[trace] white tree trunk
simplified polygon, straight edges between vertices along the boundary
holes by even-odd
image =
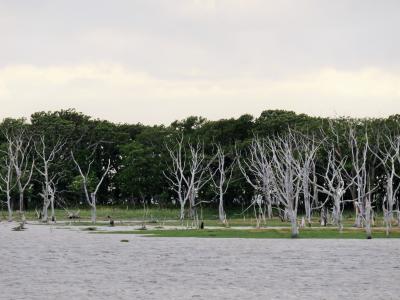
[[[299,234],[297,223],[297,217],[294,211],[292,210],[290,211],[289,212],[289,216],[291,224],[291,237],[293,238],[297,238]]]
[[[185,217],[185,204],[182,200],[180,203],[180,220],[183,221]]]
[[[13,218],[13,214],[11,204],[11,197],[9,191],[7,191],[7,203],[8,217],[8,221],[11,222]]]
[[[20,187],[19,198],[19,212],[22,213],[23,213],[24,207],[23,208],[24,194],[22,188],[23,187]]]
[[[93,192],[91,195],[91,221],[94,225],[96,222],[96,196]]]

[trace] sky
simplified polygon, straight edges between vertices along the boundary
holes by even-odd
[[[94,117],[122,123],[166,124],[193,115],[200,115],[211,120],[234,117],[247,113],[257,116],[265,109],[282,109],[321,116],[383,117],[400,112],[400,0],[279,0],[84,0],[32,0],[26,1],[0,0],[0,117],[29,117],[32,112],[72,108]]]

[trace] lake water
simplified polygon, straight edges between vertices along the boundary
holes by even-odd
[[[58,229],[54,226],[27,225],[28,229],[22,232],[11,232],[12,224],[1,222],[0,227],[0,299],[218,299],[400,299],[400,240],[392,239],[352,240],[219,239],[173,238],[155,238],[132,235],[110,235],[92,234],[76,229]],[[128,238],[128,243],[120,241]]]

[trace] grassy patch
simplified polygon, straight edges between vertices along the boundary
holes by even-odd
[[[253,238],[260,239],[289,238],[291,237],[289,228],[285,229],[265,229],[243,230],[231,229],[199,230],[170,230],[124,231],[102,232],[97,232],[95,233],[110,234],[139,234],[154,237],[184,237],[207,238]],[[299,238],[306,239],[306,238],[327,239],[365,239],[366,237],[365,231],[358,229],[346,229],[341,233],[336,230],[328,228],[329,229],[305,229],[300,231]],[[375,230],[373,233],[373,238],[386,238],[386,233],[382,230]],[[393,231],[388,238],[400,238],[400,231]]]

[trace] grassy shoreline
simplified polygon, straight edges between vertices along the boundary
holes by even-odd
[[[182,238],[241,238],[264,239],[282,239],[291,238],[290,228],[271,229],[230,229],[206,229],[202,230],[194,229],[177,229],[155,230],[126,230],[104,231],[92,231],[96,234],[127,234],[142,235],[147,237]],[[361,229],[347,229],[340,232],[332,228],[325,229],[301,229],[298,239],[366,239],[365,231]],[[375,238],[400,238],[400,230],[393,230],[388,237],[383,229],[373,231],[372,237]]]
[[[190,229],[192,224],[191,220],[178,221],[179,209],[166,209],[152,208],[144,210],[142,208],[132,209],[98,206],[97,211],[97,224],[90,223],[90,210],[86,208],[79,209],[80,219],[68,220],[66,211],[61,209],[56,210],[57,225],[66,226],[77,226],[88,227],[93,226],[104,227],[110,225],[106,216],[110,216],[114,219],[117,229],[110,231],[95,230],[95,233],[108,234],[138,234],[155,237],[188,237],[211,238],[290,238],[290,223],[281,221],[277,216],[261,224],[261,229],[256,229],[256,221],[252,214],[241,215],[239,212],[231,211],[228,217],[228,227],[221,223],[218,219],[217,212],[209,208],[202,210],[202,214],[205,226],[205,230]],[[340,233],[336,226],[331,225],[320,227],[318,215],[313,218],[311,228],[300,228],[300,238],[350,239],[349,238],[362,239],[366,237],[364,228],[353,228],[354,217],[349,211],[343,218],[344,231]],[[373,232],[373,238],[386,238],[382,216],[377,215]],[[41,224],[37,219],[36,212],[31,210],[25,213],[26,219],[31,223]],[[394,226],[388,238],[400,238],[400,227]],[[123,230],[128,226],[141,226],[146,224],[148,230],[131,230]],[[6,220],[7,214],[3,210],[0,215],[2,221]],[[16,211],[14,217],[15,222],[21,220],[19,215]]]

